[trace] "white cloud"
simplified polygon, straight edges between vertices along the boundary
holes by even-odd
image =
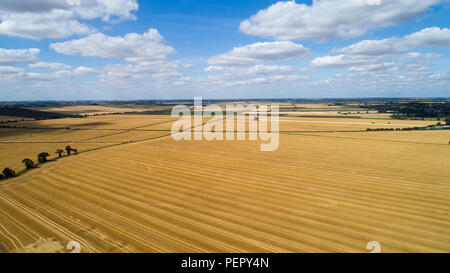
[[[50,73],[42,73],[28,72],[21,75],[21,81],[33,82],[36,81],[54,81],[61,78],[70,77],[71,75],[71,71],[61,70],[62,71],[57,71]]]
[[[13,74],[17,74],[23,72],[23,69],[21,68],[9,66],[0,66],[0,74],[4,75],[5,74],[9,74],[7,75]]]
[[[73,70],[59,70],[47,73],[43,73],[27,72],[23,68],[7,66],[0,66],[0,80],[9,82],[10,83],[14,83],[12,82],[23,84],[30,87],[37,82],[47,82],[53,84],[61,84],[64,82],[65,85],[70,86],[63,80],[70,78],[78,76],[94,74],[98,74],[99,72],[91,68],[85,67],[79,67]]]
[[[390,58],[383,56],[379,57],[369,56],[348,55],[340,54],[342,55],[331,56],[327,56],[319,57],[311,61],[310,66],[314,68],[327,67],[331,68],[348,67],[358,65],[362,65],[370,63],[377,63],[386,61]]]
[[[302,82],[309,79],[308,77],[292,74],[298,70],[291,66],[287,65],[269,65],[257,64],[257,65],[246,67],[222,66],[208,66],[203,70],[214,74],[203,77],[181,77],[172,84],[176,86],[182,86],[188,88],[198,88],[205,89],[212,88],[214,89],[230,87],[254,87],[263,85],[266,86],[274,86],[278,85],[279,88],[289,82],[294,84]]]
[[[131,62],[144,62],[165,59],[167,55],[175,53],[175,49],[164,44],[164,40],[163,38],[156,29],[149,29],[149,31],[143,34],[131,33],[127,34],[124,36],[110,36],[100,33],[92,34],[86,37],[77,40],[55,43],[51,44],[50,47],[57,52],[69,55],[92,56],[96,56],[106,58],[122,58]]]
[[[243,69],[239,69],[235,67],[213,66],[209,66],[204,69],[207,72],[218,73],[222,73],[229,76],[231,75],[237,77],[244,77],[258,75],[270,75],[270,74],[274,75],[279,74],[279,75],[286,74],[290,74],[296,70],[292,67],[287,65],[263,65],[259,64],[248,68]]]
[[[100,33],[92,34],[80,39],[66,41],[51,44],[50,47],[57,52],[64,54],[78,56],[86,56],[122,59],[131,63],[125,64],[109,64],[100,70],[87,70],[82,68],[78,68],[73,71],[73,75],[88,74],[96,74],[102,82],[139,83],[146,84],[147,81],[153,79],[159,81],[169,78],[179,77],[183,75],[178,70],[191,67],[193,65],[176,61],[171,61],[167,59],[167,54],[174,54],[175,50],[173,47],[166,45],[164,39],[156,29],[150,29],[143,34],[129,33],[123,36],[110,36]]]
[[[365,92],[383,92],[380,90],[390,90],[390,92],[398,92],[407,96],[413,96],[416,94],[420,94],[424,95],[426,91],[436,92],[435,87],[446,88],[450,83],[445,77],[440,77],[433,73],[434,68],[431,63],[432,60],[442,57],[442,55],[430,53],[426,54],[414,52],[403,54],[391,55],[389,62],[373,61],[373,56],[367,56],[366,63],[353,64],[349,63],[344,67],[350,72],[339,76],[332,77],[322,81],[317,81],[317,85],[322,87],[327,86],[332,87],[336,90],[340,90],[344,89],[351,90],[365,90]],[[347,61],[359,56],[362,61],[364,56],[349,55],[343,59]],[[330,65],[337,66],[339,62],[330,62]]]
[[[248,74],[255,75],[275,74],[289,74],[293,72],[294,68],[290,66],[286,65],[254,65],[256,66],[252,67],[248,70]]]
[[[192,66],[178,61],[157,60],[152,62],[142,62],[134,64],[110,64],[104,67],[102,71],[100,71],[99,76],[104,79],[107,79],[111,81],[129,82],[132,81],[140,80],[144,81],[150,77],[154,79],[163,79],[168,78],[181,77],[182,75],[178,70],[190,67]]]
[[[365,40],[340,49],[334,49],[333,51],[341,54],[333,56],[322,56],[311,61],[310,68],[319,68],[323,67],[332,68],[344,68],[351,73],[338,77],[334,77],[318,83],[320,86],[327,85],[336,89],[357,86],[362,89],[383,89],[388,90],[397,89],[401,92],[406,92],[410,90],[421,90],[421,92],[426,89],[433,91],[433,87],[439,86],[441,89],[449,81],[444,78],[437,78],[433,73],[434,67],[432,63],[433,60],[444,57],[444,55],[433,53],[428,53],[410,52],[411,49],[422,47],[428,48],[449,47],[450,43],[449,29],[446,28],[442,29],[434,27],[432,28],[427,28],[415,33],[401,37],[396,37],[380,40]]]
[[[310,80],[311,78],[307,76],[299,75],[276,75],[274,76],[270,76],[268,79],[272,81],[286,81],[293,82],[291,81],[300,82],[304,82]]]
[[[439,54],[430,53],[426,54],[424,54],[416,52],[409,52],[409,53],[402,55],[398,58],[401,63],[401,70],[411,73],[422,72],[427,71],[431,71],[433,70],[433,66],[431,64],[432,61],[443,57],[443,55]]]
[[[91,20],[99,18],[106,22],[115,22],[121,20],[134,20],[135,16],[131,13],[139,8],[136,0],[101,0],[81,1],[79,5],[69,5],[67,0],[45,0],[41,1],[19,0],[4,0],[0,2],[0,34],[15,36],[38,40],[49,38],[55,39],[69,37],[73,35],[84,35],[96,30],[92,27],[79,21],[82,20]]]
[[[446,47],[450,47],[450,30],[446,28],[441,29],[437,27],[430,28],[426,28],[418,32],[399,38],[395,37],[381,40],[364,40],[354,44],[334,51],[339,52],[356,55],[368,55],[377,56],[387,54],[391,54],[408,51],[416,47],[441,48]]]
[[[204,90],[209,90],[213,89],[215,90],[222,89],[231,91],[225,88],[234,87],[250,87],[248,88],[261,87],[270,88],[274,90],[279,90],[285,88],[290,88],[301,85],[311,80],[311,78],[303,75],[291,75],[290,72],[281,72],[281,74],[277,74],[281,66],[273,70],[274,74],[264,74],[266,73],[259,74],[253,73],[254,67],[247,69],[238,69],[234,67],[224,67],[224,73],[220,73],[216,75],[209,75],[205,77],[183,77],[172,83],[175,86],[182,86],[185,88],[192,88]],[[215,70],[213,71],[222,71],[210,66],[207,71]],[[243,91],[247,91],[247,89],[243,89]]]
[[[0,48],[0,81],[11,84],[12,82],[25,84],[45,81],[48,82],[55,82],[60,79],[73,77],[82,75],[97,74],[100,72],[92,68],[80,66],[72,70],[70,65],[67,65],[63,63],[51,63],[39,61],[37,57],[41,50],[35,48],[25,49],[4,49]],[[54,72],[42,73],[29,72],[21,67],[11,66],[14,65],[18,65],[20,64],[28,64],[28,67],[34,69],[44,69],[55,70]]]
[[[298,4],[294,1],[282,2],[278,2],[265,9],[260,11],[250,18],[244,21],[240,25],[240,30],[247,34],[265,37],[272,37],[279,40],[305,40],[326,41],[336,39],[343,39],[359,37],[365,34],[368,30],[383,27],[395,25],[411,20],[427,12],[431,6],[441,2],[440,0],[383,0],[379,1],[355,0],[314,0],[311,5]]]
[[[96,70],[92,68],[81,66],[78,67],[72,71],[72,75],[78,76],[79,75],[85,75],[96,74],[100,73]]]
[[[270,61],[305,58],[311,56],[311,52],[301,44],[297,44],[289,41],[278,41],[274,42],[260,42],[240,47],[236,47],[232,50],[224,54],[212,57],[208,60],[208,64],[218,66],[233,66],[246,65],[259,64]]]
[[[68,37],[74,35],[80,35],[95,31],[94,29],[86,25],[81,23],[75,19],[71,19],[70,12],[59,10],[55,10],[47,13],[38,14],[34,13],[8,13],[4,14],[0,13],[0,34],[4,34],[10,36],[15,36],[38,40],[46,38],[51,38],[55,39],[59,38]]]
[[[391,38],[380,40],[364,40],[349,46],[345,47],[341,49],[336,49],[333,51],[337,52],[355,55],[378,56],[382,55],[399,53],[400,52],[405,52],[411,48],[410,44],[404,43],[402,39],[395,37]]]
[[[55,63],[39,62],[35,62],[37,63],[29,64],[30,69],[31,68],[36,69],[47,69],[56,70],[69,69],[72,67],[69,65],[67,65],[63,63]]]
[[[404,42],[411,45],[411,47],[421,46],[429,48],[441,48],[450,47],[450,29],[446,28],[441,29],[437,27],[433,27],[429,28],[426,28],[418,32],[405,36],[403,39]]]
[[[93,1],[81,1],[81,5],[75,5],[73,9],[80,17],[89,19],[102,18],[103,21],[130,20],[134,20],[137,18],[131,12],[138,10],[138,5],[136,0],[95,0]]]
[[[418,47],[450,47],[450,30],[447,28],[442,29],[434,27],[424,29],[420,31],[400,38],[396,37],[380,40],[364,40],[349,46],[339,49],[334,49],[334,52],[341,53],[340,55],[319,57],[311,61],[311,67],[354,67],[350,70],[356,71],[355,65],[372,65],[385,63],[392,59],[397,58],[400,54]],[[410,54],[409,57],[419,56],[423,57],[422,55]],[[432,57],[439,57],[435,54],[433,55],[428,55],[427,58]]]
[[[390,63],[383,63],[366,65],[356,66],[349,67],[347,70],[349,71],[356,72],[378,71],[381,71],[392,68],[396,65],[392,62],[388,62]]]
[[[151,74],[160,72],[161,71],[154,66],[149,66],[138,64],[129,64],[125,65],[117,64],[110,64],[105,67],[102,72],[99,76],[103,78],[106,78],[113,81],[131,81],[139,79],[141,80],[144,79]]]
[[[160,72],[152,74],[152,78],[157,79],[163,79],[179,77],[184,75],[176,71],[168,71],[166,72]]]
[[[0,48],[0,65],[9,65],[33,63],[37,61],[38,60],[36,56],[40,53],[40,50],[36,48],[24,49],[6,49]]]

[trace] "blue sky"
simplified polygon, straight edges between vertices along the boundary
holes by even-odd
[[[430,0],[355,0],[275,1],[248,0],[244,1],[190,0],[168,1],[116,0],[43,0],[39,1],[5,0],[0,3],[0,100],[145,99],[192,99],[195,95],[207,98],[296,98],[357,97],[450,97],[450,5],[448,1]]]

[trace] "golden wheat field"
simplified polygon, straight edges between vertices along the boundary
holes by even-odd
[[[104,114],[111,113],[137,112],[145,111],[149,109],[141,108],[115,107],[108,106],[94,105],[76,105],[72,106],[48,107],[30,107],[29,109],[41,111],[45,111],[50,112],[62,114],[75,115],[79,114],[84,115]]]
[[[386,120],[280,117],[280,144],[276,152],[260,152],[260,141],[174,141],[170,135],[170,128],[175,118],[168,116],[130,115],[110,115],[84,118],[18,122],[26,129],[2,128],[0,134],[1,166],[19,169],[22,159],[48,150],[55,158],[54,149],[70,144],[82,153],[47,163],[16,178],[0,182],[0,250],[11,252],[65,252],[69,241],[78,241],[83,252],[368,252],[366,246],[369,241],[379,241],[383,252],[450,252],[450,246],[450,131],[407,131],[365,132],[367,128],[399,128],[429,124],[425,121],[390,121]]]

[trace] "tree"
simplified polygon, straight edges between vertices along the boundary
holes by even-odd
[[[1,172],[0,175],[0,180],[4,179],[4,176]]]
[[[73,148],[69,146],[65,146],[67,147],[65,148],[67,152],[68,155],[72,154],[70,153],[73,152],[76,154],[78,153],[78,150]]]
[[[65,152],[61,149],[57,149],[55,153],[58,154],[59,157],[62,157],[62,154]]]
[[[38,156],[38,160],[40,163],[44,163],[48,161],[47,157],[51,155],[50,154],[46,152],[42,152],[44,153],[40,153]]]
[[[22,163],[24,163],[27,169],[30,169],[34,167],[34,163],[31,159],[27,158],[23,160]]]
[[[14,177],[16,176],[15,171],[9,168],[5,168],[2,173],[3,173],[3,174],[5,178]]]

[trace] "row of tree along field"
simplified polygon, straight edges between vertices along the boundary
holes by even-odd
[[[360,106],[369,110],[376,110],[380,113],[393,113],[392,117],[396,119],[417,119],[434,118],[439,120],[444,119],[450,118],[450,102],[436,102],[432,103],[414,102],[403,103],[399,102],[388,102],[383,104]]]
[[[406,127],[407,128],[367,128],[366,131],[406,131],[425,130],[450,130],[450,118],[446,118],[446,123],[445,125],[440,122],[436,124],[434,124],[426,126]]]
[[[22,163],[26,166],[24,171],[37,167],[39,164],[43,164],[49,161],[48,158],[51,155],[47,152],[43,152],[39,154],[38,153],[37,159],[39,163],[35,164],[33,160],[29,158],[22,159]],[[55,153],[58,154],[59,158],[63,157],[65,152],[67,156],[69,156],[73,153],[74,154],[78,154],[78,150],[73,148],[70,146],[66,146],[65,151],[61,149],[57,149]],[[0,180],[3,179],[14,177],[18,176],[15,171],[7,167],[3,169],[2,173],[0,173]]]

